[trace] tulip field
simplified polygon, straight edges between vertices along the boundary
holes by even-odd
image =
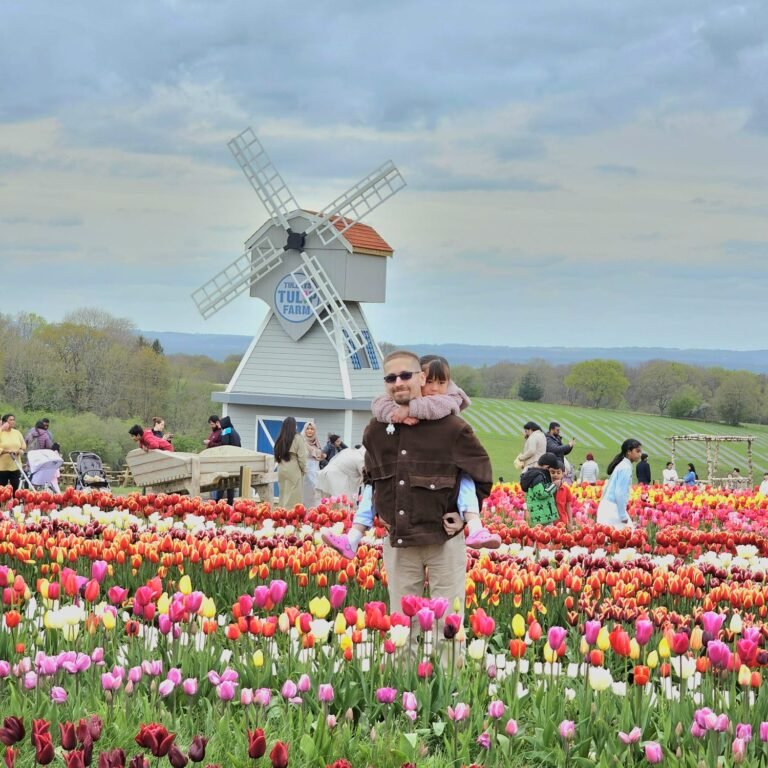
[[[743,490],[645,488],[634,491],[630,509],[638,527],[617,531],[593,522],[600,486],[575,486],[575,525],[529,528],[522,519],[524,498],[517,484],[496,485],[483,510],[486,525],[504,540],[498,551],[468,551],[465,605],[413,594],[388,610],[378,528],[369,533],[352,562],[321,544],[320,531],[329,526],[341,533],[352,519],[345,499],[330,499],[311,509],[283,509],[245,500],[228,505],[184,496],[65,492],[61,494],[0,489],[0,738],[5,766],[242,766],[390,767],[413,766],[600,766],[660,764],[667,766],[768,766],[768,693],[762,679],[768,663],[768,498]]]

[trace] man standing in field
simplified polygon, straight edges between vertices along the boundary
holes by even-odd
[[[383,558],[388,580],[390,611],[402,611],[401,600],[406,595],[423,595],[428,568],[430,596],[444,598],[463,615],[466,577],[466,546],[462,531],[464,524],[457,506],[461,472],[466,473],[474,481],[480,506],[491,490],[492,472],[490,459],[469,425],[461,418],[451,415],[436,420],[421,420],[413,426],[403,424],[391,425],[372,419],[364,432],[366,480],[373,486],[373,502],[375,510],[388,533],[383,545]],[[426,380],[417,355],[406,351],[391,352],[384,360],[385,389],[398,405],[408,405],[412,399],[419,397]]]

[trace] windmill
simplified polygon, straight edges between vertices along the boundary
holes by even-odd
[[[382,391],[379,350],[370,332],[360,302],[384,302],[387,260],[393,251],[375,230],[360,221],[406,185],[394,163],[386,162],[316,213],[301,208],[250,127],[230,141],[228,146],[270,217],[245,243],[245,252],[191,295],[206,320],[245,292],[266,302],[270,310],[225,391],[213,394],[238,427],[245,445],[269,453],[284,416],[294,415],[300,423],[316,420],[320,435],[327,431],[342,435],[347,443],[357,438],[370,417],[370,399]]]

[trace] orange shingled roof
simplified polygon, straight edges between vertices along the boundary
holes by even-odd
[[[379,235],[377,231],[370,226],[356,221],[350,228],[346,230],[343,236],[352,245],[353,252],[364,253],[371,253],[374,255],[391,255],[393,251],[392,247]],[[338,230],[342,229],[345,223],[340,219],[336,219],[334,224]]]

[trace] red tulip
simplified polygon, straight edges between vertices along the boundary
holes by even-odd
[[[169,733],[165,727],[158,724],[152,723],[148,725],[142,725],[138,735],[135,738],[136,743],[150,751],[156,757],[163,757],[167,755],[175,738],[175,734]]]
[[[4,760],[6,768],[14,768],[16,758],[18,754],[18,750],[14,749],[13,747],[7,746],[5,751]]]
[[[673,635],[669,646],[674,654],[679,655],[685,654],[688,650],[689,646],[689,638],[687,634],[683,632],[678,632]]]
[[[168,752],[167,756],[172,768],[185,768],[188,762],[187,756],[180,750],[176,744],[172,744]]]
[[[64,759],[66,768],[85,768],[84,753],[82,750],[74,750],[64,754]]]
[[[37,736],[37,740],[35,744],[35,761],[41,765],[47,765],[51,763],[55,757],[55,753],[51,737],[49,733],[42,733]]]
[[[194,762],[201,762],[205,757],[205,752],[208,739],[203,737],[204,736],[197,735],[193,739],[188,751],[189,758]]]
[[[61,739],[61,746],[65,751],[74,750],[77,745],[77,738],[75,726],[72,722],[64,722],[59,724]]]
[[[248,740],[248,756],[253,759],[258,759],[265,754],[267,745],[264,732],[261,728],[257,728],[252,732],[247,730]]]
[[[11,748],[15,744],[23,739],[26,733],[23,722],[20,718],[13,716],[4,718],[3,725],[0,729],[0,742]]]
[[[288,746],[285,742],[279,741],[275,743],[275,744],[270,754],[270,759],[272,764],[272,768],[287,768],[288,764]]]

